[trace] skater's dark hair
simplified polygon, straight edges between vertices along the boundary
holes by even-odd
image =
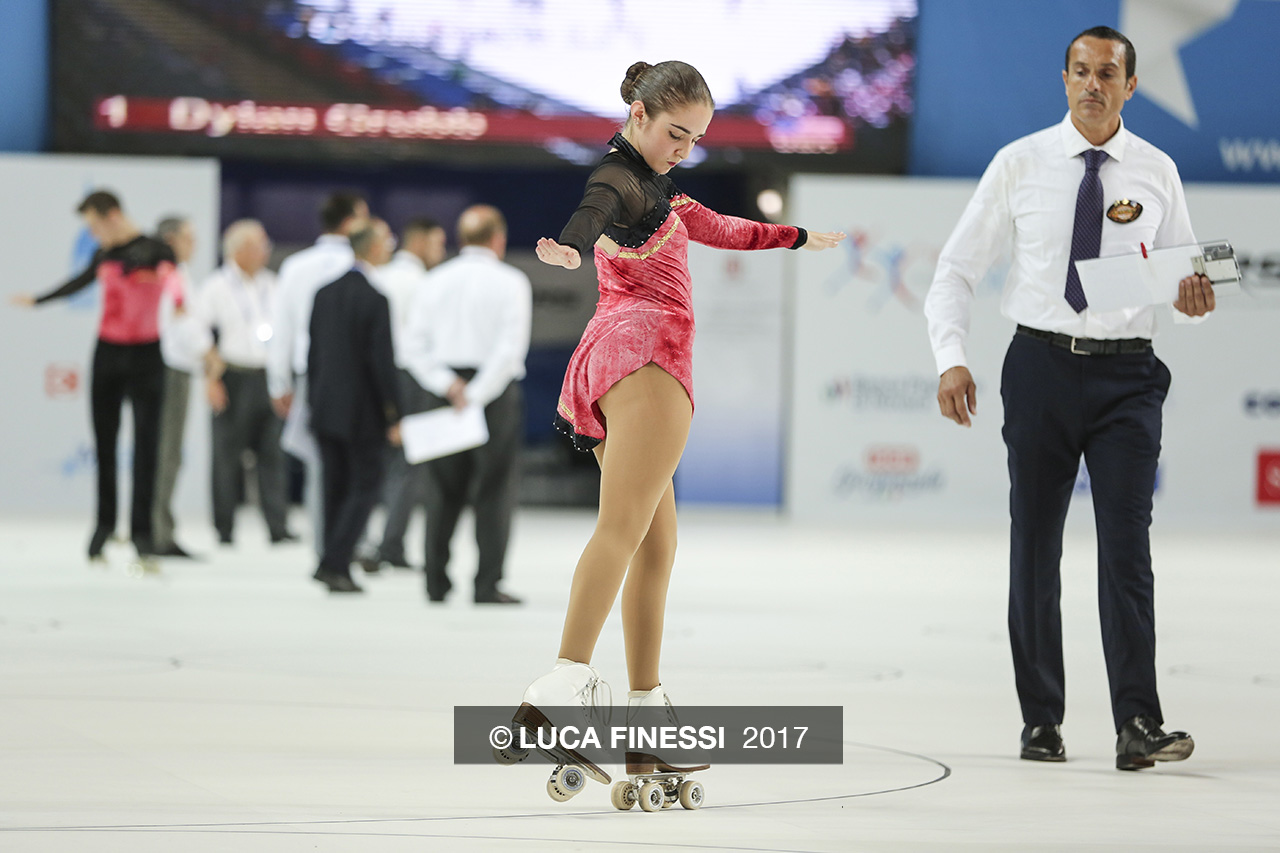
[[[78,214],[84,214],[90,210],[99,216],[107,216],[111,211],[123,209],[119,199],[114,193],[104,190],[96,190],[84,198],[75,209]]]
[[[336,232],[346,220],[355,215],[357,208],[366,201],[358,193],[347,191],[340,191],[332,194],[327,198],[320,211],[320,218],[324,230],[329,233]]]
[[[636,101],[642,101],[650,115],[657,115],[688,104],[703,104],[715,108],[715,102],[703,77],[693,66],[680,61],[670,60],[653,65],[643,62],[635,62],[628,70],[620,89],[623,102],[630,105]]]
[[[1125,49],[1126,80],[1134,76],[1136,69],[1136,51],[1131,41],[1120,32],[1108,26],[1095,26],[1080,33],[1072,39],[1067,48],[1064,69],[1070,71],[1071,49],[1078,40],[1085,37],[1091,37],[1118,42],[1124,45]]]

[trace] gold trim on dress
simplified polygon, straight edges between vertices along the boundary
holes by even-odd
[[[673,211],[671,215],[676,220],[668,231],[652,248],[645,252],[619,252],[617,257],[627,259],[646,260],[662,248],[665,244],[674,234],[681,223],[680,217]]]
[[[562,399],[558,401],[558,410],[565,418],[571,422],[574,422],[574,412],[566,406]]]
[[[692,203],[694,200],[687,196],[680,196],[670,201],[669,203],[672,208]]]

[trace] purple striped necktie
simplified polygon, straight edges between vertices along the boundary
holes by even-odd
[[[1108,156],[1106,151],[1091,149],[1084,152],[1086,170],[1078,191],[1065,292],[1065,299],[1078,314],[1088,305],[1074,261],[1097,258],[1099,254],[1102,230],[1103,208],[1103,190],[1099,175],[1099,167]]]

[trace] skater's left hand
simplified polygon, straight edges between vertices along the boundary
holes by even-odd
[[[36,298],[28,294],[16,294],[9,297],[9,302],[16,307],[29,308],[36,306]]]
[[[400,447],[402,444],[401,430],[400,423],[398,422],[388,428],[387,434],[388,442],[394,447]]]
[[[813,251],[821,251],[835,247],[848,236],[843,232],[815,232],[809,231],[806,242],[801,248]]]

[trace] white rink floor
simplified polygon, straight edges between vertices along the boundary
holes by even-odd
[[[333,599],[307,578],[312,568],[306,547],[269,548],[254,516],[244,514],[236,549],[216,549],[200,524],[186,523],[184,540],[210,557],[202,563],[168,562],[160,578],[131,579],[124,571],[125,546],[113,545],[110,569],[90,569],[81,556],[88,528],[84,520],[0,521],[0,851],[21,851],[533,851],[716,850],[785,851],[906,850],[1240,850],[1280,848],[1280,625],[1280,532],[1236,536],[1157,530],[1155,547],[1162,696],[1169,725],[1191,731],[1199,746],[1191,760],[1138,773],[1116,772],[1095,604],[1092,538],[1074,525],[1064,562],[1068,697],[1066,765],[1040,765],[1015,758],[1020,727],[1004,630],[1005,533],[841,530],[792,524],[767,516],[686,513],[668,617],[664,681],[677,704],[838,704],[845,708],[844,766],[773,768],[718,766],[703,775],[708,804],[701,812],[616,813],[598,784],[565,805],[546,797],[544,765],[455,767],[452,763],[451,706],[517,703],[525,684],[553,663],[572,566],[591,528],[588,513],[525,512],[518,521],[507,587],[528,600],[524,608],[480,608],[468,603],[473,547],[459,542],[453,601],[429,607],[414,573],[368,578],[364,597]],[[594,661],[621,696],[626,688],[616,613]]]

